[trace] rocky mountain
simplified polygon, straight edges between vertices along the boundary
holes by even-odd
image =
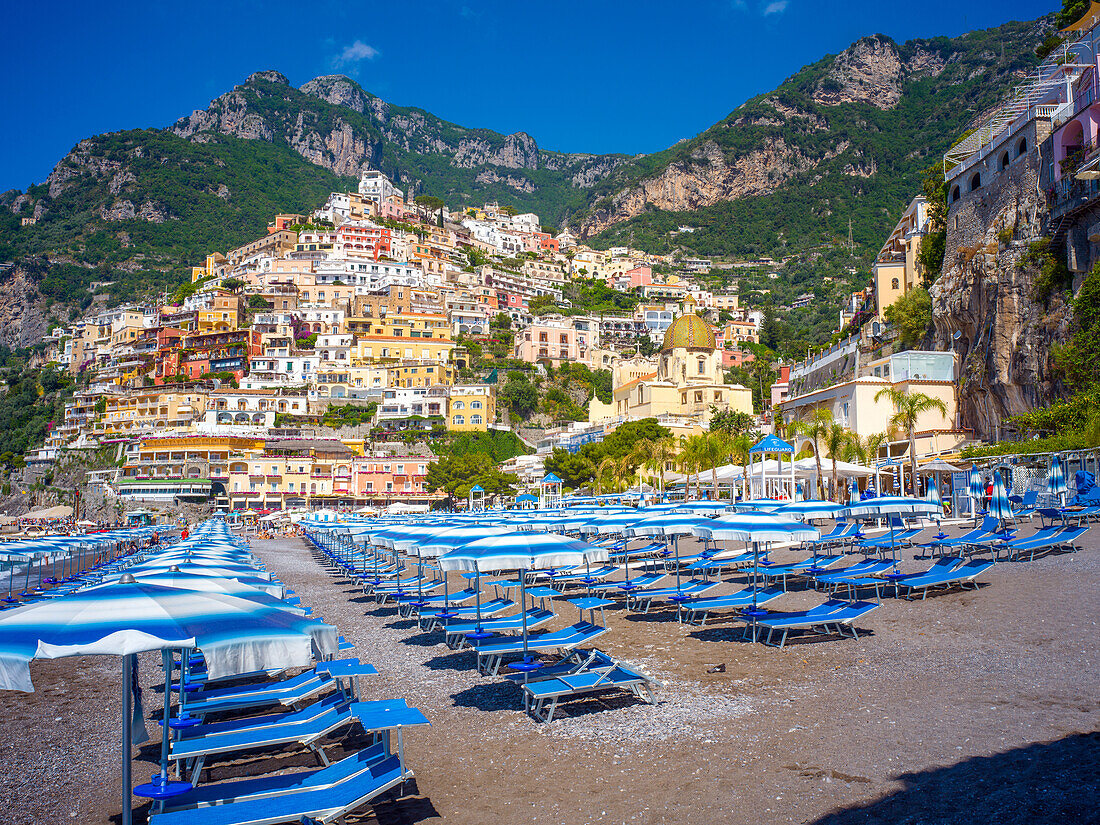
[[[245,82],[212,102],[210,106],[178,121],[170,131],[190,141],[202,142],[217,134],[287,146],[305,159],[340,176],[357,176],[365,168],[378,168],[417,193],[430,193],[452,202],[494,198],[526,207],[555,222],[584,203],[586,192],[626,158],[614,155],[568,154],[541,150],[532,136],[521,131],[507,136],[485,129],[470,129],[449,123],[421,109],[393,105],[369,93],[347,77],[335,75],[315,78],[295,90],[284,76],[274,70],[252,74]]]
[[[993,104],[1038,61],[1033,51],[1054,25],[1049,17],[1027,23],[1014,23],[957,37],[896,43],[883,35],[866,36],[841,53],[805,67],[772,92],[753,98],[698,136],[659,153],[619,164],[594,190],[591,204],[570,220],[581,236],[612,245],[633,234],[638,245],[659,248],[677,245],[702,254],[784,252],[846,237],[850,218],[856,241],[877,248],[910,198],[920,190],[920,171],[931,164],[965,131],[967,123]],[[697,231],[670,239],[669,233],[686,224]]]

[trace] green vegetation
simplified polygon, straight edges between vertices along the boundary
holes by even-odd
[[[1006,419],[1004,424],[1017,430],[1026,439],[1019,441],[1004,441],[991,445],[965,448],[961,454],[963,459],[1018,454],[1030,454],[1066,451],[1100,447],[1100,385],[1095,385],[1090,389],[1079,393],[1072,399]]]
[[[522,419],[528,419],[537,411],[539,403],[539,392],[524,373],[510,372],[507,383],[500,389],[498,399],[505,406],[514,414]]]
[[[623,465],[632,475],[644,460],[634,453],[637,443],[644,440],[656,442],[671,437],[671,431],[657,424],[657,420],[652,418],[622,424],[601,442],[583,445],[575,454],[561,448],[555,449],[545,462],[546,470],[559,476],[567,488],[575,489],[594,480],[602,464],[607,470],[606,460]]]
[[[516,456],[528,454],[534,451],[523,443],[514,432],[501,430],[489,430],[485,432],[475,432],[451,433],[432,441],[432,449],[437,455],[460,456],[475,454],[485,454],[498,464]]]
[[[76,388],[72,378],[52,364],[40,369],[31,369],[24,366],[26,359],[25,352],[14,352],[0,345],[0,373],[3,377],[4,385],[0,400],[0,430],[4,435],[2,440],[3,450],[0,461],[9,467],[22,465],[25,454],[42,443],[53,424],[64,420],[64,404]]]
[[[1100,262],[1087,276],[1073,302],[1074,313],[1072,335],[1067,344],[1055,348],[1055,360],[1068,385],[1081,391],[1100,386],[1100,308]]]
[[[370,423],[374,416],[378,405],[374,402],[370,402],[364,406],[359,406],[351,404],[339,405],[331,405],[327,407],[321,421],[323,425],[336,428],[357,426]]]
[[[886,321],[897,329],[902,348],[912,348],[918,345],[925,335],[932,320],[932,302],[930,294],[922,287],[916,287],[887,307],[884,314]]]
[[[461,455],[445,456],[429,464],[425,481],[426,488],[431,492],[442,491],[446,496],[445,504],[453,508],[458,502],[467,500],[472,487],[479,485],[484,489],[487,499],[514,494],[520,479],[515,475],[501,472],[494,459],[485,453],[477,452]]]

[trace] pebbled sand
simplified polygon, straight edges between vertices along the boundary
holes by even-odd
[[[1096,648],[1100,605],[1100,528],[1093,527],[1080,553],[998,565],[982,577],[979,591],[954,591],[916,603],[890,598],[861,624],[872,633],[860,637],[791,643],[782,651],[738,641],[739,624],[718,620],[701,629],[676,623],[674,612],[641,616],[612,608],[600,648],[644,668],[667,684],[654,708],[627,698],[569,704],[549,727],[524,715],[520,693],[507,682],[477,675],[472,652],[455,652],[350,587],[328,578],[299,539],[252,543],[269,568],[357,647],[354,655],[377,666],[381,674],[362,683],[367,698],[406,697],[432,720],[433,727],[408,732],[405,754],[418,779],[406,797],[381,801],[361,821],[477,823],[919,823],[1100,822],[1100,654]],[[34,663],[35,695],[0,693],[0,821],[11,823],[118,821],[119,801],[120,660],[106,657]],[[312,764],[305,754],[279,754],[215,768],[213,779]],[[159,706],[158,656],[141,657],[147,710]],[[149,727],[154,740],[143,747],[133,772],[137,782],[153,770],[159,728]],[[796,590],[770,606],[798,610],[821,597]],[[575,608],[561,604],[553,629],[576,621]],[[906,553],[903,571],[928,565]],[[352,734],[333,755],[360,744]],[[721,662],[727,672],[708,675],[707,668]],[[797,554],[777,553],[774,561],[793,559]]]

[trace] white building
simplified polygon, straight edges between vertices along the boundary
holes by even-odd
[[[379,170],[367,170],[362,173],[358,188],[359,194],[374,201],[380,208],[383,201],[395,195],[403,200],[404,195],[403,191],[394,186],[388,177]]]

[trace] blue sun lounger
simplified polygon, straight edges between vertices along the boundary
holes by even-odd
[[[681,597],[687,598],[698,597],[718,587],[722,582],[706,579],[694,579],[682,582],[679,588],[675,587],[636,591],[628,595],[628,606],[642,610],[643,613],[648,614],[654,602],[665,602]]]
[[[815,545],[820,548],[827,547],[831,545],[852,543],[860,536],[860,524],[853,522],[848,522],[842,519],[839,519],[831,532],[822,536],[814,542],[809,542],[808,545]]]
[[[479,626],[482,631],[497,633],[514,632],[521,632],[524,625],[523,614],[511,614],[506,616],[489,619],[483,619]],[[479,629],[477,621],[457,624],[449,624],[447,628],[447,644],[452,648],[465,646],[467,642],[466,634],[475,632]],[[554,619],[554,614],[551,610],[539,608],[532,608],[527,611],[527,618],[526,623],[528,630],[540,627]]]
[[[350,709],[352,704],[342,700],[339,704],[324,700],[311,707],[291,713],[277,714],[236,722],[199,725],[186,731],[170,744],[169,757],[173,761],[189,763],[192,785],[197,785],[207,758],[213,755],[247,752],[275,745],[297,744],[305,747],[314,753],[323,765],[329,764],[324,752],[317,743],[327,735],[357,720],[356,712]],[[389,708],[407,707],[402,699],[389,702],[353,703],[358,709],[374,713]]]
[[[579,570],[556,573],[550,576],[551,580],[551,586],[564,591],[567,586],[572,585],[583,587],[590,583],[588,580],[602,580],[623,569],[621,565],[606,564],[588,571]]]
[[[640,701],[655,705],[654,687],[660,684],[656,679],[630,666],[614,662],[610,667],[563,675],[550,679],[528,682],[522,686],[529,712],[538,721],[550,723],[559,704],[562,700],[611,691],[630,690]]]
[[[634,576],[629,580],[606,581],[592,587],[592,592],[606,594],[618,591],[623,592],[628,592],[652,587],[668,577],[668,573],[652,573]]]
[[[377,670],[372,665],[360,663],[358,659],[351,659],[320,663],[313,669],[286,680],[255,685],[198,692],[187,696],[185,711],[202,719],[212,713],[230,712],[276,705],[296,707],[306,700],[336,688],[348,699],[355,699],[357,692],[351,683],[360,676],[377,675]]]
[[[753,563],[754,557],[751,551],[730,556],[716,558],[712,555],[700,558],[686,566],[688,571],[694,574],[701,573],[707,575],[714,570],[720,573],[725,570],[731,570]],[[758,554],[762,557],[766,554]]]
[[[900,518],[893,516],[889,520],[893,527],[893,531],[870,539],[865,539],[854,544],[855,549],[862,551],[881,551],[913,544],[913,540],[922,532],[924,528],[906,528]]]
[[[993,561],[971,561],[960,565],[952,570],[938,571],[899,580],[894,583],[899,587],[907,590],[905,598],[912,599],[915,592],[920,591],[922,600],[926,598],[930,589],[935,588],[949,589],[953,587],[965,587],[969,584],[977,588],[974,579],[979,575],[995,565]]]
[[[850,630],[854,639],[858,636],[858,630],[853,626],[853,622],[879,607],[879,603],[869,602],[854,602],[831,600],[810,610],[787,613],[774,613],[756,620],[756,627],[767,629],[767,634],[762,640],[765,645],[783,648],[791,631],[798,630],[829,634],[835,633],[844,636],[846,629]],[[780,634],[779,644],[775,644],[773,640],[776,633]],[[749,617],[741,617],[741,621],[750,622]],[[746,625],[747,634],[751,625]]]
[[[358,709],[359,716],[368,730],[397,730],[399,739],[399,753],[367,763],[364,770],[351,772],[336,781],[314,788],[306,778],[302,788],[274,794],[267,793],[225,802],[153,815],[149,821],[158,825],[277,825],[281,823],[330,823],[342,821],[344,817],[383,793],[404,782],[411,775],[404,767],[401,728],[430,723],[418,709],[406,707],[385,714],[369,716],[366,711]]]
[[[1034,560],[1035,554],[1040,551],[1058,549],[1064,549],[1072,552],[1077,550],[1077,540],[1090,529],[1085,525],[1076,526],[1068,526],[1061,527],[1042,528],[1032,536],[1007,543],[1004,547],[1010,553],[1010,558],[1019,559],[1026,553],[1030,554],[1030,560]]]
[[[319,790],[331,787],[369,769],[373,764],[390,757],[384,742],[380,741],[326,767],[291,773],[241,779],[201,786],[165,800],[160,808],[164,812],[243,802],[309,790]],[[411,776],[411,771],[406,771],[406,776]]]
[[[531,652],[568,651],[586,644],[607,632],[608,628],[582,621],[561,630],[533,636],[529,636],[525,645],[522,639],[514,638],[502,641],[490,640],[477,645],[474,649],[477,656],[478,670],[485,675],[496,675],[505,656],[522,655],[525,650]]]
[[[727,609],[739,609],[753,605],[753,588],[747,588],[728,595],[690,600],[683,605],[684,610],[688,611],[688,622],[694,624],[697,618],[699,626],[704,626],[711,611]],[[756,593],[756,605],[762,606],[784,595],[785,591],[777,587],[758,589]]]
[[[412,617],[426,610],[441,609],[448,605],[453,606],[460,606],[476,599],[479,591],[471,587],[454,593],[430,595],[426,593],[419,595],[415,592],[398,598],[397,602],[399,615],[405,617]]]
[[[516,606],[515,602],[509,599],[498,598],[481,604],[480,608],[476,605],[452,606],[448,610],[430,613],[422,613],[419,618],[422,627],[427,631],[442,629],[455,622],[468,622],[477,618],[479,609],[482,618],[490,618]],[[449,615],[444,616],[444,611]]]

